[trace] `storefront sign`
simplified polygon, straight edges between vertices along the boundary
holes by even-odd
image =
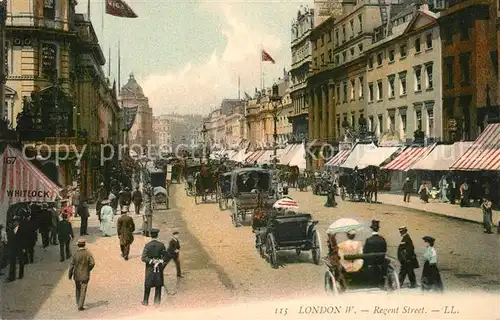
[[[328,17],[332,16],[337,17],[342,15],[343,11],[342,2],[341,2],[337,0],[328,0],[324,1],[315,1],[315,5],[318,5],[319,9],[318,14],[318,16],[324,16]]]

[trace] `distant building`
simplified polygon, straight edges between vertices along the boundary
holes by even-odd
[[[154,118],[154,135],[156,140],[156,144],[165,152],[171,151],[174,152],[182,145],[189,147],[196,145],[198,142],[199,128],[202,122],[202,116],[198,115],[184,115],[172,113],[158,116]]]

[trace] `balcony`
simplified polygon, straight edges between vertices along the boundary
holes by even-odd
[[[47,29],[62,32],[69,32],[69,22],[61,19],[47,19],[43,17],[37,17],[31,13],[14,13],[16,14],[9,13],[7,15],[6,24],[7,28],[34,28]],[[55,14],[56,17],[61,16],[57,10]]]

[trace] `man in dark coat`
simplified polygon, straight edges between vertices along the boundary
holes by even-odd
[[[51,232],[50,240],[53,245],[58,245],[58,234],[59,216],[60,214],[56,207],[52,207],[51,209],[50,207],[51,217]]]
[[[30,214],[29,214],[23,218],[20,223],[18,233],[19,237],[21,241],[21,247],[24,253],[24,264],[30,264],[34,263],[34,248],[36,244],[37,240],[37,233],[36,222],[32,218]]]
[[[133,192],[132,197],[132,201],[134,204],[135,214],[138,215],[140,214],[140,210],[143,199],[142,198],[142,194],[140,190],[139,191],[139,186],[137,186],[135,191]]]
[[[121,211],[121,215],[117,222],[117,233],[120,240],[120,245],[122,257],[126,260],[128,260],[130,250],[130,246],[134,240],[133,232],[135,231],[135,225],[133,219],[128,214],[127,216],[128,211]]]
[[[403,189],[404,197],[404,202],[410,202],[410,197],[412,190],[412,185],[410,179],[411,178],[406,178],[402,189]]]
[[[19,234],[19,218],[16,218],[7,229],[8,246],[9,256],[9,269],[8,282],[15,281],[16,277],[16,266],[19,262],[19,271],[18,278],[22,279],[24,275],[24,255],[22,247],[22,243],[21,234]]]
[[[91,270],[95,267],[95,261],[91,253],[85,248],[86,242],[84,239],[78,239],[78,248],[74,255],[70,266],[69,275],[69,280],[74,279],[75,283],[76,300],[77,306],[79,311],[83,311],[86,295],[88,283],[90,279],[90,274]]]
[[[372,230],[372,236],[366,239],[363,251],[364,254],[377,253],[387,253],[387,244],[384,238],[380,236],[378,232],[380,228],[380,221],[376,220],[372,220],[370,227]],[[384,255],[380,257],[368,257],[364,259],[365,265],[370,269],[369,273],[372,277],[371,281],[377,281],[381,279],[385,273],[386,259]]]
[[[40,217],[39,222],[40,220],[39,229],[42,240],[42,245],[45,250],[49,246],[50,242],[50,231],[52,223],[52,215],[51,211],[46,202],[45,201],[42,205],[40,212]]]
[[[68,218],[67,214],[63,212],[62,216],[63,220],[59,222],[58,229],[58,237],[60,249],[60,261],[63,262],[71,257],[70,242],[74,237],[73,229],[71,223],[67,220]]]
[[[159,229],[151,229],[150,234],[152,240],[145,245],[141,259],[145,264],[145,283],[144,296],[142,304],[146,307],[149,303],[149,299],[151,288],[155,287],[154,303],[158,305],[161,301],[161,292],[164,285],[164,280],[163,271],[165,266],[166,252],[166,248],[164,244],[157,239],[159,233]]]
[[[402,286],[407,275],[410,281],[411,288],[416,288],[416,278],[415,274],[414,269],[419,267],[417,258],[415,253],[415,249],[411,238],[406,227],[404,226],[399,228],[399,232],[402,237],[401,241],[398,247],[398,259],[400,263],[399,281],[401,286]]]
[[[167,258],[165,262],[165,266],[166,265],[173,259],[175,263],[176,267],[177,277],[183,277],[181,270],[179,258],[180,244],[178,237],[180,232],[176,231],[175,231],[172,238],[169,243],[169,246],[167,250]]]
[[[78,214],[81,218],[80,232],[80,236],[88,235],[88,225],[89,211],[86,199],[82,198],[79,203],[77,210]]]
[[[120,209],[121,211],[124,206],[130,206],[132,195],[130,190],[131,189],[127,187],[119,193],[119,198]]]

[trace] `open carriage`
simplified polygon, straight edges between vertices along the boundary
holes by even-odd
[[[232,173],[230,172],[226,172],[224,173],[219,175],[219,181],[217,190],[218,194],[218,201],[220,210],[225,210],[229,207],[230,203],[231,198],[232,200],[231,187],[231,179]]]
[[[318,222],[313,220],[311,215],[307,213],[297,213],[298,209],[296,202],[291,199],[286,197],[279,200],[274,204],[272,213],[268,213],[264,219],[264,223],[259,227],[254,228],[254,232],[256,237],[256,247],[262,257],[267,257],[273,268],[278,268],[279,264],[278,255],[278,251],[293,250],[299,255],[304,251],[311,251],[311,256],[313,263],[319,264],[321,255],[321,244],[319,233],[316,229]]]
[[[362,175],[344,174],[339,176],[340,195],[343,201],[347,198],[352,201],[364,201],[365,195],[365,184],[364,179]]]
[[[270,171],[265,169],[252,167],[233,170],[231,173],[231,188],[230,192],[232,200],[231,208],[233,224],[236,226],[240,226],[240,221],[244,221],[248,213],[257,208],[258,204],[258,192],[265,199],[269,198],[272,186],[271,185],[272,175]]]
[[[195,189],[194,195],[195,199],[195,203],[198,204],[209,201],[213,201],[218,202],[218,172],[212,168],[206,167],[205,173],[203,171],[203,165],[200,172],[196,173],[194,185]]]
[[[332,187],[332,183],[330,179],[326,176],[318,176],[320,177],[315,177],[313,183],[312,187],[313,191],[313,194],[318,195],[327,195],[330,190]]]
[[[199,164],[191,164],[193,165],[186,166],[185,169],[185,187],[186,195],[189,196],[194,196],[196,191],[195,186],[195,180],[196,176],[201,170],[201,165]]]
[[[392,291],[400,289],[400,285],[398,275],[395,270],[395,260],[384,253],[369,253],[355,252],[350,252],[348,245],[344,252],[342,252],[342,243],[346,241],[345,236],[346,232],[351,230],[358,231],[355,240],[363,243],[368,237],[370,233],[363,229],[363,225],[353,219],[344,218],[336,221],[330,226],[327,232],[329,247],[333,245],[337,247],[338,251],[338,256],[341,257],[340,263],[336,267],[331,261],[331,257],[325,260],[327,269],[324,276],[325,291],[329,294],[337,295],[344,292],[367,291]],[[353,267],[345,268],[346,264]]]

